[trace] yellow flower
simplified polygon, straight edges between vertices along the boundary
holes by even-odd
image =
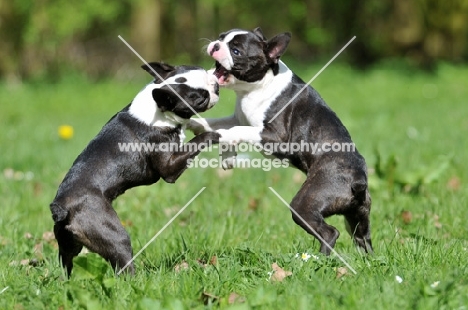
[[[58,129],[58,134],[60,138],[64,140],[68,140],[72,138],[73,136],[74,131],[72,126],[66,125],[60,125]]]

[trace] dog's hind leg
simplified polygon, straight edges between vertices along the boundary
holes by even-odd
[[[364,196],[364,200],[359,201],[359,203],[356,208],[351,209],[346,213],[344,214],[345,218],[345,222],[347,231],[353,238],[355,243],[363,249],[368,253],[372,253],[373,249],[371,240],[370,225],[369,217],[371,206],[371,199],[367,189],[361,195]]]
[[[124,228],[111,204],[101,199],[89,199],[94,202],[92,207],[83,208],[80,212],[75,213],[66,229],[72,232],[76,240],[77,240],[91,251],[97,253],[109,262],[117,273],[132,260],[132,249],[129,235]],[[125,272],[134,274],[134,266],[132,262],[125,268]]]
[[[293,212],[292,217],[295,222],[310,234],[316,237],[321,244],[320,251],[326,255],[330,254],[340,234],[336,228],[326,223],[324,218],[330,215],[331,208],[335,202],[334,191],[330,191],[329,185],[318,176],[307,179],[291,202],[291,207],[296,211],[298,215]]]
[[[78,242],[74,238],[73,234],[65,228],[66,223],[63,221],[55,223],[54,228],[54,232],[59,248],[59,258],[63,266],[66,270],[68,277],[70,277],[73,267],[73,258],[79,254],[83,246]]]

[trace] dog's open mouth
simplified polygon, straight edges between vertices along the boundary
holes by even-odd
[[[217,61],[216,60],[215,67],[216,68],[213,74],[216,76],[220,85],[226,84],[230,74],[230,72],[226,69]]]

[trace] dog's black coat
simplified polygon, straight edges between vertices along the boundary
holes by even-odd
[[[279,152],[273,154],[280,158],[286,158],[296,167],[307,175],[307,179],[289,205],[305,220],[306,224],[293,213],[292,218],[297,224],[320,240],[322,253],[329,254],[334,246],[339,234],[338,230],[325,222],[324,218],[337,214],[344,215],[349,233],[353,236],[355,242],[367,252],[372,252],[369,218],[371,200],[367,184],[367,170],[365,161],[356,148],[355,152],[321,152],[315,153],[303,151],[293,153]],[[269,106],[265,111],[260,135],[262,144],[291,142],[296,143],[303,141],[310,143],[352,143],[349,133],[337,116],[327,105],[314,88],[309,86],[298,96],[270,123],[269,122],[306,84],[292,72],[291,78],[280,94],[269,102]],[[230,80],[229,76],[234,76],[245,89],[236,90],[236,85],[226,85],[226,87],[234,89],[238,96],[238,105],[242,103],[242,96],[249,97],[248,86],[257,87],[254,83],[263,79],[268,71],[272,70],[274,77],[279,73],[279,59],[288,45],[291,35],[285,32],[267,41],[259,27],[252,32],[236,29],[224,33],[208,47],[208,53],[217,60],[214,74],[221,80]],[[233,62],[231,68],[226,69],[219,62],[219,57],[224,57],[226,53],[216,57],[216,53],[222,48],[222,44],[226,44]],[[218,120],[206,120],[213,125],[212,129],[229,129]],[[242,109],[236,108],[236,112],[237,125],[250,125],[244,116],[240,118],[237,114]],[[222,41],[233,32],[240,33],[227,42]],[[269,94],[263,94],[267,99]]]
[[[365,161],[356,148],[355,152],[325,152],[317,154],[306,152],[287,153],[281,152],[273,154],[279,158],[287,158],[291,164],[307,174],[307,179],[289,205],[306,221],[309,226],[293,214],[293,220],[310,234],[315,235],[308,226],[313,228],[332,248],[340,234],[334,227],[325,223],[324,218],[337,214],[344,215],[351,234],[358,245],[368,251],[373,251],[370,237],[369,216],[371,201],[367,186],[367,170]],[[316,91],[310,87],[301,94],[298,99],[281,112],[271,123],[264,121],[264,128],[261,133],[262,143],[293,142],[306,141],[312,143],[352,143],[351,137],[345,127],[336,115],[325,103]],[[271,119],[304,85],[303,81],[294,76],[290,87],[283,92],[280,99],[266,112],[266,120]],[[331,250],[321,240],[321,252],[329,254]]]
[[[142,143],[174,143],[179,144],[181,127],[163,127],[151,126],[142,122],[129,113],[130,104],[109,120],[98,134],[77,158],[59,187],[57,194],[50,207],[55,224],[54,231],[59,247],[59,257],[69,276],[73,267],[73,259],[84,246],[108,260],[116,271],[125,266],[132,258],[132,249],[130,239],[112,206],[112,201],[127,190],[136,186],[153,184],[161,178],[170,183],[174,183],[187,167],[187,161],[194,158],[201,150],[193,148],[186,152],[181,150],[173,153],[156,151],[122,152],[118,144],[123,142]],[[170,111],[183,118],[188,118],[194,114],[179,98],[165,87],[153,90],[153,97],[161,111]],[[208,90],[194,89],[182,84],[172,86],[191,106],[197,112],[205,112],[210,102],[210,96]],[[179,67],[175,68],[162,64],[152,63],[151,65],[164,79],[174,74],[193,69],[192,67]],[[198,145],[202,144],[217,143],[220,134],[212,132],[194,137],[190,142]],[[132,262],[125,270],[134,274],[134,267]],[[160,77],[155,76],[155,84]],[[144,69],[152,73],[145,65]]]

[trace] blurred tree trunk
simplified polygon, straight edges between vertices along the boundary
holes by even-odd
[[[160,61],[161,55],[161,0],[140,0],[134,4],[131,21],[131,43],[136,51],[147,61]]]
[[[354,0],[344,12],[343,16],[344,18],[343,31],[339,32],[337,36],[340,41],[336,43],[343,45],[355,36],[356,36],[356,41],[350,46],[349,53],[351,62],[359,68],[364,68],[374,63],[377,59],[370,45],[369,35],[366,32],[368,25],[366,25],[366,17],[364,13],[366,3],[362,0]]]
[[[24,47],[23,37],[23,33],[28,21],[29,16],[17,9],[14,2],[6,1],[0,1],[0,40],[1,44],[0,55],[0,77],[4,77],[8,83],[19,83],[23,77],[27,76],[28,72],[28,68],[23,67],[21,63],[21,59]]]
[[[162,19],[163,30],[161,34],[161,39],[162,45],[161,56],[163,60],[167,59],[176,62],[180,64],[184,63],[188,64],[193,61],[199,59],[200,54],[199,50],[198,33],[198,19],[196,15],[197,7],[197,2],[193,0],[184,0],[179,2],[171,1],[163,1],[164,5],[162,9],[163,14]]]
[[[198,49],[198,53],[201,59],[206,58],[205,51],[207,46],[211,40],[215,40],[218,36],[219,24],[215,22],[215,18],[219,13],[218,6],[216,2],[207,1],[197,2],[198,7],[197,10],[197,17],[196,17],[198,25],[198,36],[196,41],[196,45]]]
[[[103,76],[115,73],[120,63],[120,50],[111,45],[117,34],[130,32],[128,40],[140,55],[149,61],[164,61],[177,63],[197,64],[210,62],[210,58],[205,55],[205,48],[209,41],[216,39],[219,33],[235,27],[251,29],[260,25],[268,38],[283,31],[291,31],[294,35],[286,55],[306,61],[319,57],[329,57],[335,53],[353,36],[358,37],[340,58],[350,60],[356,66],[365,67],[386,58],[399,58],[416,66],[429,69],[440,60],[468,61],[468,0],[341,0],[337,1],[315,0],[292,0],[285,2],[266,0],[236,1],[190,0],[124,0],[118,1],[100,0],[71,2],[51,0],[0,0],[0,78],[15,82],[28,77],[57,78],[70,70],[83,70],[92,76]],[[112,66],[106,59],[109,52],[113,55]]]
[[[176,37],[178,38],[178,42],[177,46],[180,48],[175,52],[183,58],[178,61],[191,62],[198,62],[201,57],[199,35],[198,30],[197,1],[195,0],[185,0],[178,2],[177,13],[175,20],[176,29],[175,30]]]

